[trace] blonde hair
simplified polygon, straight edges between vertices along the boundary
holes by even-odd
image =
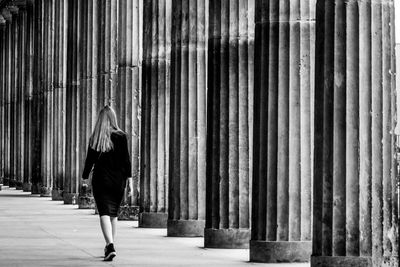
[[[107,105],[100,111],[95,127],[91,136],[89,140],[89,146],[93,149],[100,152],[105,152],[109,151],[113,149],[113,144],[111,140],[111,134],[114,132],[123,132],[118,126],[116,114],[114,110],[109,106]]]

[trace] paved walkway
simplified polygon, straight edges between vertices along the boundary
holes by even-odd
[[[112,263],[106,263],[102,261],[104,243],[98,222],[98,216],[94,214],[93,210],[79,210],[75,205],[64,205],[58,201],[52,201],[48,198],[43,198],[11,189],[0,190],[0,266],[91,266],[222,266],[253,266],[251,265],[274,267],[288,266],[288,264],[257,264],[248,262],[249,250],[203,249],[203,238],[176,238],[166,237],[166,230],[137,228],[137,222],[119,221],[116,244],[117,256]],[[309,266],[309,264],[290,264],[291,267],[298,266]]]

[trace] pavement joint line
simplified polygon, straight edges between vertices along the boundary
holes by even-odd
[[[45,229],[41,226],[38,227],[44,232],[55,238],[81,251],[90,256],[95,258],[96,256],[79,247],[78,247],[75,245],[60,237],[59,237],[56,235],[52,233],[51,233]]]

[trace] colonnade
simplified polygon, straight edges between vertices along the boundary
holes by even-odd
[[[262,262],[303,262],[311,260],[312,266],[396,266],[398,262],[398,203],[396,141],[393,132],[396,121],[394,42],[394,12],[392,0],[369,1],[277,0],[264,1],[250,0],[212,1],[190,0],[100,0],[32,0],[9,2],[0,7],[0,183],[84,208],[94,208],[90,188],[82,186],[80,179],[89,138],[99,110],[108,103],[117,111],[119,124],[129,137],[135,193],[132,199],[123,202],[139,208],[139,227],[167,228],[167,236],[204,236],[204,246],[208,248],[250,248],[250,260]]]
[[[121,128],[127,132],[134,170],[133,175],[136,190],[133,198],[129,200],[131,205],[138,205],[139,141],[139,27],[139,1],[96,1],[38,0],[36,1],[12,1],[2,9],[1,16],[2,46],[1,53],[1,77],[2,123],[2,169],[3,184],[44,196],[51,196],[53,200],[63,200],[65,204],[79,204],[81,208],[93,208],[94,204],[89,188],[82,187],[81,176],[89,138],[99,110],[106,104],[110,104],[119,114],[118,121]]]

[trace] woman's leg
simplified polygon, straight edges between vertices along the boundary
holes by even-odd
[[[114,241],[116,236],[117,221],[117,217],[110,217],[112,229],[112,235]]]
[[[107,245],[111,243],[113,243],[113,228],[111,223],[110,216],[106,215],[102,215],[104,216],[100,216],[100,223],[103,234],[105,240]]]

